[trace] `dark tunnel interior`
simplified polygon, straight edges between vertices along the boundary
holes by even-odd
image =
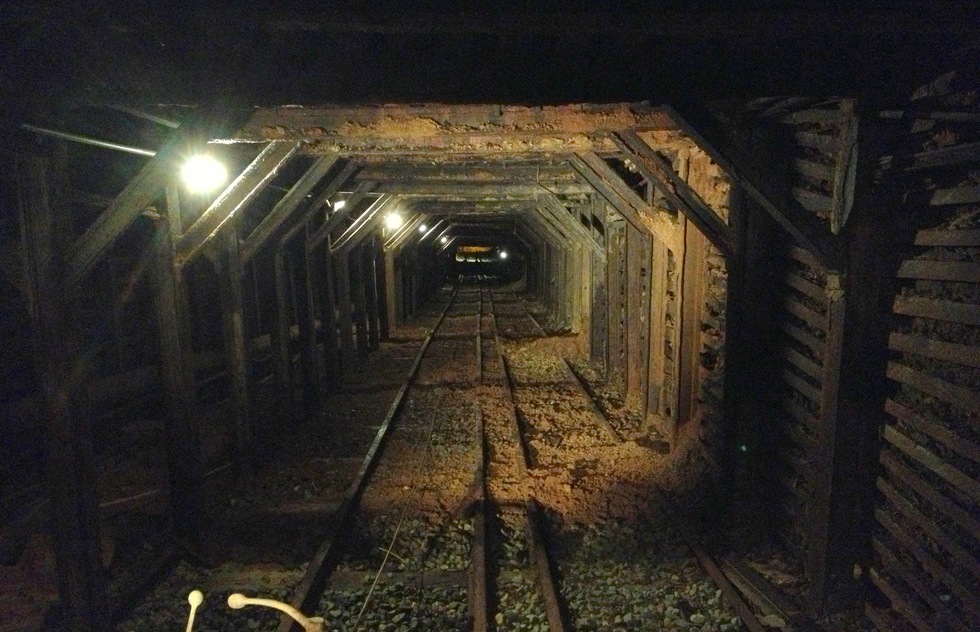
[[[980,11],[915,0],[851,4],[670,2],[611,8],[590,3],[345,2],[333,3],[12,3],[0,11],[0,319],[0,628],[7,630],[437,630],[964,631],[980,629],[980,486]]]

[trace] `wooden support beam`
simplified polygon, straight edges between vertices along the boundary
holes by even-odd
[[[330,243],[330,254],[345,254],[367,236],[382,218],[381,211],[395,198],[385,195],[380,197],[352,223],[336,241]]]
[[[366,284],[363,261],[363,250],[359,247],[350,253],[348,259],[354,281],[352,290],[354,305],[354,324],[356,339],[356,349],[358,358],[362,359],[366,357],[368,352],[368,324],[367,309]]]
[[[578,174],[564,161],[550,164],[542,157],[541,162],[531,165],[493,164],[445,164],[439,165],[402,163],[380,164],[367,164],[358,174],[359,179],[372,180],[380,182],[399,182],[453,184],[530,184],[539,183],[546,187],[553,183],[570,183],[578,180]]]
[[[276,291],[276,322],[272,332],[272,338],[274,365],[281,399],[284,407],[292,407],[293,399],[292,358],[290,333],[291,323],[289,307],[291,303],[289,294],[291,287],[287,274],[287,264],[285,252],[281,249],[276,249],[274,256],[274,268]]]
[[[839,243],[827,227],[823,226],[816,216],[807,211],[775,182],[766,177],[764,169],[745,151],[726,139],[727,134],[722,131],[711,131],[712,143],[674,110],[665,105],[664,110],[671,114],[680,129],[719,165],[802,247],[811,252],[827,270],[841,270],[842,256]],[[714,130],[709,119],[699,121],[702,130]]]
[[[444,105],[440,104],[277,108],[260,108],[230,142],[253,142],[271,140],[306,140],[308,151],[327,151],[358,156],[358,161],[377,154],[409,156],[416,155],[436,155],[443,159],[450,154],[479,156],[542,153],[549,155],[562,151],[578,151],[611,148],[611,144],[602,132],[611,129],[628,129],[653,130],[672,129],[675,123],[658,108],[642,103],[622,104],[583,104],[536,107],[489,105]]]
[[[161,198],[168,183],[174,179],[174,165],[179,163],[180,156],[187,152],[189,143],[200,126],[186,126],[173,134],[170,138],[127,184],[125,188],[111,200],[108,206],[73,244],[68,255],[67,274],[72,283],[76,283],[86,275],[105,253],[119,235],[123,233],[142,212]]]
[[[179,538],[194,547],[203,546],[202,532],[206,527],[206,513],[202,495],[203,459],[201,449],[201,422],[196,393],[196,381],[187,286],[183,271],[176,263],[176,248],[181,229],[181,213],[177,187],[171,184],[166,191],[166,222],[161,228],[160,249],[157,256],[154,300],[161,347],[162,371],[167,407],[166,433],[169,481],[169,496],[175,529]]]
[[[833,507],[836,441],[838,437],[839,394],[845,311],[845,300],[842,275],[829,273],[827,277],[827,333],[825,341],[819,405],[820,434],[813,493],[808,510],[809,526],[807,557],[807,572],[811,583],[807,597],[807,609],[810,614],[816,616],[822,613],[832,568],[831,532],[833,525]]]
[[[398,250],[405,242],[408,238],[417,234],[418,227],[424,222],[428,221],[428,216],[420,213],[416,213],[409,218],[385,243],[383,247],[385,250],[392,249]]]
[[[366,313],[369,335],[368,346],[369,350],[375,350],[379,348],[380,344],[379,290],[377,264],[378,244],[376,239],[372,239],[370,243],[362,251],[364,279],[366,298]]]
[[[589,184],[576,182],[562,183],[540,183],[514,184],[498,183],[486,184],[465,182],[448,184],[421,182],[396,182],[388,181],[379,183],[375,188],[375,192],[402,196],[406,198],[420,198],[438,200],[456,200],[465,201],[474,198],[484,200],[523,200],[531,198],[543,192],[548,192],[560,195],[583,195],[593,192]]]
[[[621,222],[612,222],[607,227],[607,246],[609,250],[607,257],[608,357],[608,368],[612,373],[617,386],[626,386],[618,380],[625,380],[626,374],[627,334],[626,317],[626,292],[627,265],[626,258],[626,236],[627,226]]]
[[[249,381],[248,350],[249,339],[246,329],[241,260],[239,249],[239,239],[236,226],[232,226],[225,233],[223,240],[225,246],[222,258],[226,264],[219,270],[220,295],[221,299],[230,379],[235,432],[234,443],[236,461],[241,471],[250,471],[254,457]]]
[[[303,396],[305,412],[308,418],[319,413],[321,402],[321,380],[319,353],[316,332],[316,313],[317,297],[315,291],[313,253],[306,247],[307,241],[303,240],[300,246],[298,256],[294,265],[296,310],[302,355],[303,377]]]
[[[332,388],[339,385],[341,374],[341,360],[338,337],[336,305],[336,276],[335,271],[336,261],[329,253],[325,253],[317,259],[322,263],[322,272],[318,275],[321,281],[320,290],[320,309],[321,327],[323,335],[325,374],[324,378],[327,385]]]
[[[704,234],[694,229],[692,221],[685,229],[685,244],[680,281],[682,288],[680,300],[680,321],[674,325],[680,329],[678,362],[675,366],[675,384],[678,391],[675,436],[681,427],[695,420],[699,404],[698,399],[700,388],[700,357],[702,312],[704,308],[704,289],[706,269],[707,240]]]
[[[188,229],[179,239],[177,257],[180,265],[185,265],[196,256],[204,245],[263,189],[279,170],[298,151],[299,143],[286,141],[276,141],[268,144],[250,164]]]
[[[668,161],[654,150],[631,129],[612,134],[613,141],[627,157],[636,165],[639,172],[649,181],[655,184],[674,207],[684,214],[725,256],[730,258],[736,255],[733,231],[715,211],[682,179],[676,174]]]
[[[628,322],[627,391],[631,396],[635,397],[641,411],[645,409],[649,345],[647,336],[649,331],[648,321],[650,308],[649,303],[651,255],[649,234],[630,228],[627,232],[627,272],[628,300],[627,304]]]
[[[22,158],[17,161],[17,195],[22,233],[24,237],[25,275],[28,288],[28,308],[33,328],[34,361],[44,409],[45,465],[47,472],[52,509],[53,541],[58,569],[59,595],[66,614],[68,627],[88,632],[109,630],[109,620],[101,562],[100,529],[92,447],[93,439],[88,417],[80,409],[80,386],[85,382],[75,373],[76,363],[80,357],[80,343],[70,311],[72,286],[65,272],[66,213],[59,207],[68,197],[63,171],[56,171],[49,159]]]
[[[344,184],[357,169],[353,163],[348,162],[337,175],[333,176],[328,184],[309,202],[304,204],[302,210],[279,239],[279,248],[289,242],[301,232],[305,233],[308,223],[321,208],[329,202],[329,198],[335,195]]]
[[[317,159],[307,171],[290,189],[279,201],[247,238],[241,248],[241,263],[243,267],[256,255],[268,239],[278,231],[293,213],[305,201],[312,190],[326,175],[337,162],[338,158],[335,154],[328,154]]]
[[[351,272],[350,267],[349,254],[345,252],[332,255],[333,268],[335,277],[339,317],[338,321],[341,353],[341,369],[346,372],[352,370],[355,365],[356,357],[353,335],[352,299],[350,279]]]
[[[592,248],[600,257],[605,257],[605,251],[592,237],[591,233],[577,220],[553,194],[544,194],[538,196],[539,210],[550,214],[555,220],[560,222],[568,231],[576,236],[586,245]]]
[[[343,208],[331,212],[324,223],[308,238],[308,248],[314,250],[327,240],[332,232],[342,226],[349,218],[356,208],[373,189],[376,183],[368,181],[360,183],[346,200]]]
[[[393,338],[398,324],[398,291],[396,281],[396,273],[395,266],[396,264],[395,253],[387,251],[383,253],[384,261],[383,267],[384,277],[384,317],[386,325],[385,330],[384,329],[386,338]]]
[[[634,191],[627,186],[616,172],[597,155],[591,152],[587,152],[578,155],[571,159],[571,163],[607,202],[614,208],[637,229],[647,231],[673,249],[677,246],[678,236],[677,224],[669,214],[651,207]]]

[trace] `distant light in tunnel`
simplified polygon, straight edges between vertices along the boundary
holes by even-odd
[[[502,249],[499,253],[499,258],[503,260],[507,258],[509,256],[508,255],[507,251],[503,250]]]
[[[181,169],[181,177],[188,188],[195,193],[210,193],[225,183],[228,176],[226,167],[211,155],[202,154],[189,158]]]
[[[445,244],[448,242],[448,238],[446,236],[442,236],[440,239],[440,243]]]
[[[421,224],[418,229],[419,232],[421,233],[425,233],[428,229],[428,228],[425,224]]]
[[[403,219],[401,215],[397,213],[389,213],[385,219],[385,226],[389,229],[397,229],[403,225]]]
[[[346,204],[346,200],[339,200],[333,203],[333,208],[334,212],[338,211],[342,209],[343,209]]]

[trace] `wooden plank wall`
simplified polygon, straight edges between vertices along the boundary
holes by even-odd
[[[909,108],[930,114],[899,123],[907,130],[895,155],[887,157],[904,191],[898,206],[889,210],[897,217],[910,218],[916,228],[900,249],[902,259],[895,272],[899,287],[892,306],[893,320],[888,346],[892,353],[885,372],[893,388],[883,407],[889,421],[883,430],[876,487],[878,498],[874,513],[873,559],[868,576],[890,606],[868,605],[866,611],[878,630],[933,632],[946,631],[963,632],[980,628],[980,600],[976,588],[980,583],[980,427],[980,188],[977,181],[980,109],[969,95],[975,88],[954,73],[920,90]]]

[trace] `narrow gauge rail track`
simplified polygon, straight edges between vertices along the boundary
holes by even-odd
[[[222,593],[239,592],[282,599],[308,614],[322,615],[327,630],[539,630],[662,629],[737,630],[741,624],[715,600],[698,601],[716,592],[671,527],[660,523],[645,526],[656,535],[650,543],[613,526],[612,540],[627,540],[634,550],[600,547],[598,560],[581,561],[611,533],[575,524],[575,503],[611,502],[609,497],[579,489],[578,473],[597,466],[588,459],[567,459],[570,453],[614,451],[625,446],[558,354],[546,361],[523,354],[521,344],[537,344],[537,328],[517,296],[482,287],[456,287],[431,314],[432,324],[363,459],[346,458],[349,467],[361,463],[342,495],[316,516],[328,532],[309,563],[286,569],[249,567],[204,581],[202,587]],[[199,630],[273,629],[273,611],[252,608],[209,623],[207,609],[199,617]],[[634,572],[643,547],[659,552],[670,549],[659,578]],[[624,557],[626,570],[599,576],[589,571]],[[285,616],[278,621],[278,632],[295,629],[293,620]],[[701,621],[712,606],[721,624]],[[643,585],[652,580],[667,585],[652,591]],[[629,452],[629,457],[651,457],[647,452]],[[668,591],[688,591],[675,600]],[[572,497],[572,512],[562,497]]]

